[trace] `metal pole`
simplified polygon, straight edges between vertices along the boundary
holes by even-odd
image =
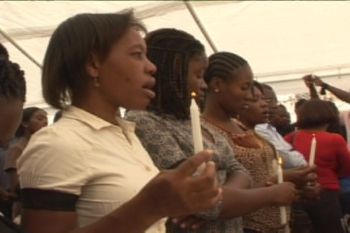
[[[38,62],[29,54],[22,48],[9,36],[2,30],[0,28],[0,34],[6,39],[16,48],[31,61],[41,69],[42,67],[42,65]]]
[[[191,4],[188,0],[184,0],[184,4],[185,4],[187,8],[197,25],[206,39],[209,44],[214,52],[218,52],[218,51],[215,45],[208,34],[198,17]]]

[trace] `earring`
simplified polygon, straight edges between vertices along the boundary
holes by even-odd
[[[217,88],[215,88],[214,91],[214,93],[219,93],[221,91]]]
[[[99,87],[100,85],[99,78],[98,77],[94,77],[93,79],[93,83],[95,87]]]

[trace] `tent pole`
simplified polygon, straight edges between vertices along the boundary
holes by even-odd
[[[22,48],[9,36],[2,30],[0,28],[0,34],[6,39],[16,48],[31,61],[41,69],[42,67],[40,63],[38,62],[29,54]]]
[[[204,36],[211,47],[212,49],[215,53],[218,52],[218,51],[215,45],[211,39],[209,35],[202,24],[196,13],[193,8],[191,4],[188,0],[184,0],[184,3],[186,6],[191,15],[199,28]]]

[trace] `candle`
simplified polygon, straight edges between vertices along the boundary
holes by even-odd
[[[201,129],[200,116],[200,112],[195,100],[196,95],[194,91],[193,93],[192,91],[191,96],[190,114],[192,129],[193,141],[194,149],[194,153],[199,153],[197,152],[203,151],[203,143]],[[199,174],[203,171],[205,167],[205,163],[202,163],[198,168],[196,174],[200,173]]]
[[[312,134],[311,146],[310,147],[309,162],[309,166],[313,166],[315,162],[316,148],[317,143],[316,139],[315,134]]]
[[[282,165],[282,161],[281,157],[278,156],[277,173],[278,184],[284,183],[283,182],[283,174]],[[280,209],[281,220],[281,224],[287,224],[287,211],[285,206],[281,206]]]

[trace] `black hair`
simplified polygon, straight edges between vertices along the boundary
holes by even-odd
[[[203,54],[205,49],[201,42],[196,39],[191,35],[186,32],[175,29],[165,28],[149,32],[145,39],[148,49],[148,58],[157,66],[157,71],[155,75],[156,80],[156,84],[154,88],[156,95],[148,107],[148,110],[159,113],[171,114],[172,115],[179,119],[187,119],[189,116],[190,97],[188,92],[187,83],[187,78],[189,62],[192,57],[198,54]]]
[[[9,55],[7,50],[0,42],[0,59],[4,59],[8,60],[9,59]]]
[[[302,129],[311,129],[313,128],[322,126],[326,124],[330,124],[333,122],[337,121],[338,117],[337,113],[334,110],[334,109],[328,101],[324,101],[319,99],[313,99],[306,101],[300,108],[297,114],[297,126]]]
[[[20,69],[19,65],[16,63],[14,63],[9,60],[4,58],[0,58],[0,98],[13,99],[18,99],[24,102],[25,102],[26,86],[25,78],[24,77],[24,71]]]
[[[24,127],[23,123],[28,123],[36,112],[42,110],[41,108],[35,107],[28,107],[23,110],[22,120],[20,125],[16,132],[16,137],[20,137],[24,136],[25,131],[25,127]]]
[[[92,59],[93,54],[102,61],[108,56],[112,46],[122,38],[130,27],[135,27],[144,31],[144,26],[134,18],[132,10],[124,13],[88,14],[79,14],[68,19],[61,23],[54,32],[49,42],[45,56],[43,66],[42,82],[44,99],[52,106],[59,109],[63,109],[67,104],[83,95],[88,82],[89,76],[86,70],[86,64]]]
[[[204,79],[208,85],[214,77],[220,78],[221,79],[225,81],[230,81],[233,76],[234,72],[242,67],[249,65],[247,61],[245,59],[238,55],[233,53],[227,52],[219,52],[214,54],[209,57],[209,64],[207,69],[204,75]]]

